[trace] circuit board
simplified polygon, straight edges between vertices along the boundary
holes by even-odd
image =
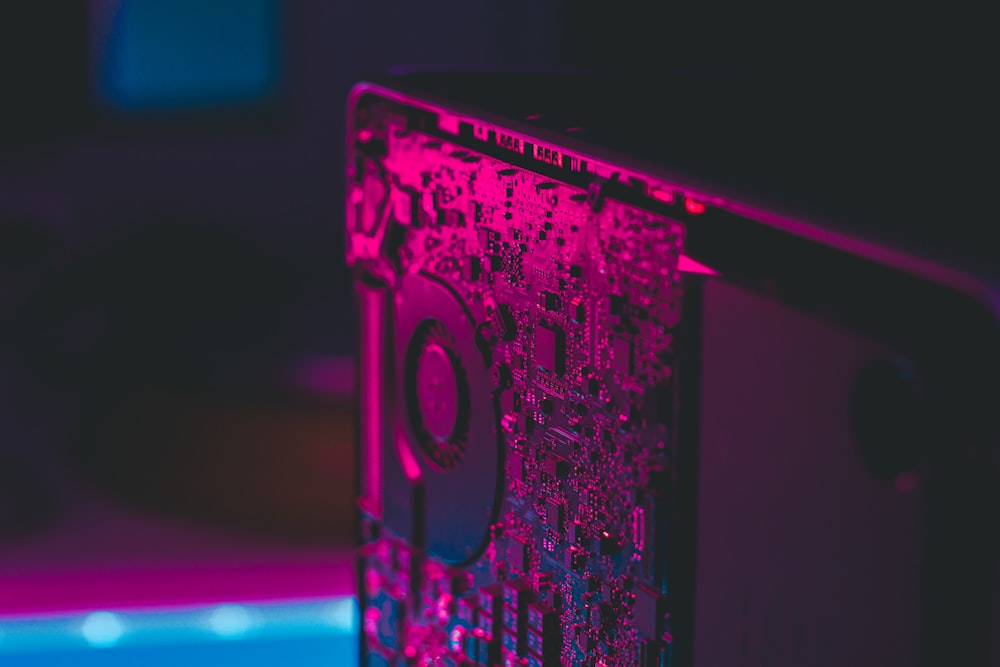
[[[682,315],[680,262],[685,226],[662,205],[674,196],[643,184],[650,206],[605,196],[583,161],[549,147],[433,114],[413,115],[401,104],[375,98],[359,106],[348,141],[348,261],[357,271],[360,335],[360,588],[363,665],[671,666],[674,644],[673,572],[670,546],[676,479],[676,331]],[[510,152],[476,150],[477,141]]]

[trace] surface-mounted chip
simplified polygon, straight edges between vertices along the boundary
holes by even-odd
[[[557,532],[561,532],[563,527],[564,508],[562,504],[553,502],[551,500],[547,502],[546,511],[547,522],[550,527]]]
[[[527,573],[530,560],[529,545],[519,540],[512,540],[509,547],[508,558],[511,570],[515,572]]]
[[[569,469],[568,461],[556,455],[547,455],[544,460],[544,469],[547,474],[554,478],[563,478],[567,476]]]
[[[633,624],[641,637],[656,638],[663,632],[663,618],[666,611],[666,598],[645,587],[639,587],[635,594],[635,601],[633,609]]]
[[[552,323],[541,323],[536,330],[535,342],[536,362],[539,367],[561,376],[565,370],[565,333],[559,325]]]
[[[509,460],[509,464],[508,471],[511,479],[519,481],[523,481],[524,477],[524,460],[522,456],[516,453],[511,453]]]

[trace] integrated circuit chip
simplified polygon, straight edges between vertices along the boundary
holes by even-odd
[[[564,519],[564,510],[563,505],[550,500],[547,502],[546,511],[547,523],[551,529],[558,532],[562,532]]]
[[[541,322],[536,329],[535,339],[536,363],[541,368],[557,375],[563,375],[565,371],[566,351],[565,333],[558,324],[547,322]]]
[[[528,571],[528,566],[530,563],[530,548],[528,544],[519,540],[512,540],[510,544],[508,556],[511,571],[523,573]]]
[[[635,626],[640,636],[648,638],[658,638],[664,631],[666,607],[666,597],[658,594],[645,587],[640,587],[635,594],[635,602],[633,608],[633,618]]]

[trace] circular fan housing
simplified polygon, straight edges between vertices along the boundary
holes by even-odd
[[[397,358],[401,361],[398,380],[397,419],[405,438],[397,446],[411,450],[396,452],[403,458],[417,462],[423,487],[423,508],[413,508],[409,521],[420,522],[428,553],[450,564],[466,564],[479,556],[487,544],[490,526],[496,519],[502,463],[492,382],[487,364],[476,342],[476,323],[460,298],[446,283],[425,274],[412,274],[402,279],[396,301],[397,333]]]

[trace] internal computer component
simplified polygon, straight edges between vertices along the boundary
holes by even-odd
[[[638,182],[634,199],[610,197],[603,186],[619,179],[598,178],[582,159],[446,115],[420,111],[370,95],[359,103],[350,137],[348,259],[358,272],[361,331],[360,554],[363,660],[366,665],[670,665],[678,613],[673,595],[674,553],[667,548],[679,510],[674,496],[677,468],[675,335],[682,313],[678,268],[684,239],[683,216],[670,214],[675,195]]]

